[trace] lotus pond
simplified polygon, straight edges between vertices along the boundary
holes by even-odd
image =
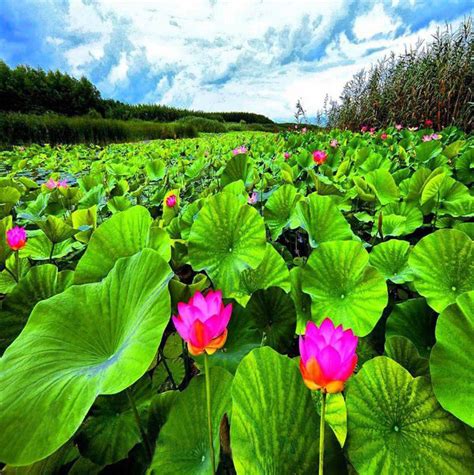
[[[111,473],[287,475],[317,473],[348,474],[473,474],[474,374],[474,199],[471,188],[474,177],[474,137],[455,128],[410,130],[394,126],[383,131],[346,132],[233,133],[189,139],[106,146],[20,147],[0,153],[0,462],[6,473],[78,474]]]

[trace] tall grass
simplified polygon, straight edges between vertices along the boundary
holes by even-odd
[[[367,71],[361,70],[344,87],[339,103],[332,102],[326,113],[330,127],[357,129],[363,124],[374,126],[384,126],[396,123],[407,125],[418,125],[427,119],[432,120],[438,129],[448,125],[456,125],[466,130],[472,130],[474,109],[474,39],[472,19],[468,18],[455,32],[448,24],[443,30],[438,30],[430,43],[419,42],[414,48],[408,49],[401,55],[393,54],[380,61]]]
[[[162,123],[139,121],[125,121],[87,117],[69,117],[54,115],[32,115],[12,113],[0,115],[0,145],[14,145],[36,143],[63,144],[86,143],[103,144],[117,142],[135,141],[149,139],[161,139],[191,137],[197,136],[197,130],[192,124],[184,123]]]

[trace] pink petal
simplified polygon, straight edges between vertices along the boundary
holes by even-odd
[[[213,337],[206,323],[199,321],[202,323],[202,327],[199,325],[202,329],[202,333],[200,334],[197,333],[197,327],[196,320],[192,326],[189,330],[189,341],[194,347],[199,348],[203,348],[207,346],[213,338]]]
[[[219,290],[215,292],[211,291],[207,294],[205,298],[207,303],[207,309],[210,315],[215,315],[219,313],[221,311],[222,307],[222,292],[223,291]]]
[[[353,373],[356,366],[358,359],[358,357],[355,353],[353,356],[342,364],[339,370],[336,375],[336,379],[339,380],[344,381],[348,379],[352,374]]]
[[[192,300],[192,306],[199,308],[199,309],[202,313],[204,317],[205,318],[209,316],[209,313],[207,304],[206,300],[203,295],[199,292],[197,292],[193,295]],[[191,299],[190,302],[191,304]]]
[[[327,379],[335,380],[335,377],[340,369],[340,363],[341,365],[340,357],[337,351],[329,346],[325,348],[318,354],[317,359],[323,374]]]
[[[332,335],[335,329],[334,326],[333,322],[328,318],[326,318],[319,327],[320,335],[322,335],[327,343],[329,344],[331,340]]]
[[[186,324],[180,317],[172,316],[172,320],[175,327],[177,331],[183,340],[188,341],[189,339],[189,333],[188,328]]]

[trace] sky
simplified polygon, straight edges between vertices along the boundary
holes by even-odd
[[[291,119],[296,102],[299,98],[310,116],[322,107],[325,95],[337,99],[345,83],[357,72],[391,52],[400,52],[420,39],[428,41],[433,33],[447,22],[457,25],[474,11],[473,2],[466,0],[391,0],[385,1],[325,0],[147,0],[0,0],[0,58],[12,67],[21,64],[64,71],[78,77],[85,76],[97,86],[104,97],[132,103],[156,103],[205,111],[246,111],[262,113],[277,121]]]

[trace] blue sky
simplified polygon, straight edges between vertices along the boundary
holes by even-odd
[[[447,22],[457,24],[473,11],[472,2],[460,0],[391,0],[387,1],[323,0],[187,0],[183,1],[53,0],[0,0],[0,57],[11,66],[22,64],[66,71],[76,76],[85,75],[97,85],[103,96],[134,103],[162,103],[179,107],[217,111],[243,110],[263,113],[277,120],[291,118],[298,97],[311,116],[322,104],[326,93],[336,99],[344,84],[354,73],[392,51],[402,51],[419,39],[428,40],[437,28]]]

